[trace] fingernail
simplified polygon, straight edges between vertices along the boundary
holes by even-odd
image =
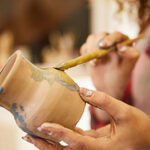
[[[126,49],[126,46],[119,45],[118,47],[119,51],[123,52],[126,51],[127,47]]]
[[[102,40],[99,40],[97,44],[98,48],[102,47],[101,46]]]
[[[22,137],[22,139],[28,142],[28,138],[26,137]]]
[[[40,133],[42,131],[41,127],[38,127],[37,129]]]
[[[30,143],[33,143],[33,139],[29,137],[25,136],[26,137],[22,137],[22,139]]]
[[[91,97],[93,93],[91,90],[84,88],[80,88],[80,91],[81,95],[85,96],[86,97]]]
[[[60,141],[60,144],[64,146],[68,146],[68,144],[66,142],[62,141]]]
[[[91,66],[96,66],[96,60],[93,60],[89,62]]]
[[[107,43],[105,41],[99,40],[98,42],[98,46],[99,48],[107,46]]]
[[[51,131],[45,127],[45,128],[38,127],[37,130],[40,132],[47,133],[45,134],[52,135],[52,131]]]

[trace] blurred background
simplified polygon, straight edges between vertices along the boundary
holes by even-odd
[[[25,56],[33,63],[40,66],[54,66],[69,59],[73,58],[79,55],[80,46],[84,43],[88,35],[92,33],[98,33],[103,31],[112,32],[116,30],[122,31],[123,33],[127,34],[131,37],[135,37],[139,33],[139,28],[136,22],[136,19],[131,22],[126,12],[120,14],[119,16],[115,15],[118,7],[115,0],[12,0],[0,0],[0,69],[5,64],[10,55],[18,49],[22,51]],[[16,125],[14,120],[11,114],[5,110],[1,108],[0,111],[0,149],[3,150],[32,150],[36,149],[31,145],[21,140],[21,136],[25,135]],[[67,73],[81,86],[87,87],[93,89],[94,89],[90,78],[83,65],[74,68],[67,71]],[[90,119],[88,113],[88,105],[78,125],[78,126],[84,129],[89,129],[89,125]]]

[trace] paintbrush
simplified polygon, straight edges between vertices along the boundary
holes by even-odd
[[[126,46],[124,45],[129,45],[138,40],[142,38],[143,38],[143,36],[145,35],[141,34],[140,35],[133,39],[128,39],[113,46],[106,49],[98,49],[93,51],[89,53],[78,57],[68,61],[60,64],[53,68],[64,71],[65,70],[73,67],[87,62],[93,59],[98,58],[105,56],[112,51],[116,50],[117,46],[119,45]]]

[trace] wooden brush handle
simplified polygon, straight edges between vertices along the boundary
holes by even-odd
[[[65,70],[78,65],[85,63],[93,59],[102,57],[106,55],[112,51],[116,49],[116,46],[113,46],[107,49],[98,49],[87,54],[80,56],[76,58],[60,64],[53,68],[64,71]],[[133,39],[128,39],[122,42],[117,44],[118,45],[127,45],[131,44],[136,41],[142,38],[143,36],[141,33],[139,36]]]

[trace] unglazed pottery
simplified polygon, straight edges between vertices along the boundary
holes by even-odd
[[[58,139],[54,139],[49,136],[38,131],[37,129],[41,124],[45,122],[58,123],[70,129],[74,129],[82,114],[85,106],[85,102],[81,98],[79,94],[79,88],[77,84],[63,71],[69,68],[86,62],[96,58],[102,57],[106,55],[110,52],[116,49],[116,46],[112,46],[111,48],[105,49],[99,49],[69,61],[61,64],[52,69],[52,67],[43,69],[37,67],[31,63],[23,57],[20,51],[18,51],[11,56],[9,60],[3,68],[0,73],[0,105],[8,110],[13,114],[17,124],[21,129],[31,135],[55,141]],[[141,38],[144,35],[140,35],[134,39],[129,39],[119,44],[123,45],[127,45]]]
[[[13,114],[17,124],[22,130],[32,135],[47,139],[54,140],[56,141],[56,139],[53,139],[45,134],[41,133],[37,129],[41,124],[45,122],[58,123],[68,128],[73,129],[76,125],[80,118],[83,112],[85,105],[84,101],[81,98],[78,92],[79,88],[77,84],[63,71],[58,70],[53,68],[43,69],[37,67],[31,63],[25,58],[23,56],[21,52],[17,51],[11,56],[6,64],[3,68],[0,73],[0,105],[8,110]]]

